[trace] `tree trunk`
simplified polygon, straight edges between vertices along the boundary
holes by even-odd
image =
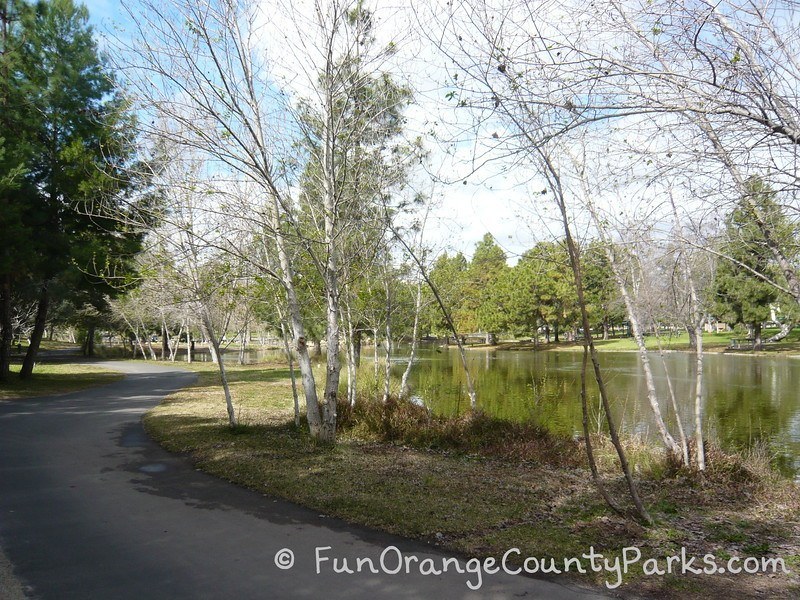
[[[120,315],[121,315],[131,333],[134,337],[131,340],[131,344],[133,356],[132,357],[135,361],[136,357],[136,346],[134,345],[134,341],[136,342],[141,350],[143,360],[146,360],[146,355],[138,332],[138,328],[134,328],[131,322],[124,313],[123,311],[120,311]]]
[[[161,360],[166,361],[169,350],[169,337],[167,327],[162,317],[161,347]]]
[[[607,246],[607,252],[612,269],[615,273],[615,277],[626,308],[632,332],[637,345],[641,365],[645,375],[645,380],[648,393],[648,400],[650,404],[656,425],[666,448],[676,456],[680,456],[681,451],[679,446],[668,430],[663,418],[658,401],[658,396],[648,354],[634,306],[626,285],[618,271],[619,267],[611,249]]]
[[[609,323],[607,315],[603,320],[602,325],[603,331],[602,340],[605,341],[609,340]]]
[[[346,334],[347,364],[347,402],[352,407],[356,405],[357,385],[357,371],[355,363],[355,351],[354,347],[352,326],[348,323],[348,331]]]
[[[41,287],[33,330],[30,337],[30,343],[20,371],[20,379],[27,379],[31,376],[46,324],[49,305],[48,283],[44,283]]]
[[[689,340],[690,350],[696,351],[698,342],[696,332],[694,326],[690,324],[685,326],[689,336]]]
[[[352,338],[353,342],[353,349],[354,363],[356,368],[360,367],[361,362],[362,340],[362,333],[361,329],[355,328],[353,332]]]
[[[392,306],[392,298],[388,264],[384,264],[384,287],[386,295],[386,317],[385,330],[386,338],[385,342],[386,348],[386,352],[384,372],[384,390],[382,399],[384,403],[388,402],[390,393],[391,364],[392,346],[392,334],[391,320],[393,307]]]
[[[284,317],[281,310],[279,310],[280,327],[283,344],[287,359],[289,370],[293,396],[294,418],[295,427],[300,428],[300,420],[299,401],[297,389],[293,358],[291,350],[288,341],[288,337]]]
[[[237,420],[233,405],[226,371],[223,360],[216,360],[218,367],[226,403],[226,407],[229,423],[232,427],[237,425]],[[219,358],[220,352],[219,342],[216,337],[210,317],[204,307],[202,313],[202,322],[205,336],[208,338],[209,346]]]
[[[697,344],[696,351],[695,396],[695,437],[697,464],[699,470],[704,471],[706,467],[703,428],[703,351],[702,328],[702,318],[696,322],[696,332]],[[692,284],[692,294],[696,299],[696,295]]]
[[[763,350],[762,333],[762,326],[761,322],[757,322],[753,324],[753,350]]]
[[[177,336],[174,338],[174,342],[170,346],[170,351],[169,360],[174,363],[178,354],[181,338],[184,328],[184,323],[182,320],[181,322]]]
[[[377,389],[379,373],[379,340],[378,331],[377,327],[373,329],[374,346],[373,363],[375,384]]]
[[[683,464],[688,467],[690,463],[688,443],[680,414],[677,400],[674,391],[671,378],[663,350],[661,346],[660,338],[657,338],[659,347],[659,354],[667,385],[672,408],[675,415],[675,419],[680,441],[681,455],[683,460]]]
[[[343,314],[343,319],[346,325],[345,338],[347,357],[347,402],[351,407],[355,406],[357,391],[357,369],[355,345],[355,340],[357,333],[353,324],[352,313],[349,298],[349,289],[346,288],[346,293]]]
[[[402,376],[400,390],[401,397],[406,397],[409,392],[409,388],[408,381],[414,360],[418,344],[418,332],[422,301],[422,278],[420,277],[417,283],[417,287],[415,305],[415,310],[412,334],[411,350],[406,368]]]
[[[10,373],[11,346],[13,338],[12,311],[12,302],[11,298],[12,288],[10,275],[6,274],[0,277],[0,381],[7,381]]]
[[[292,327],[293,339],[302,381],[306,407],[306,416],[311,435],[316,438],[320,437],[321,422],[314,374],[308,351],[302,314],[294,285],[294,273],[283,234],[280,216],[280,208],[277,196],[272,194],[273,210],[271,215],[271,224],[280,265],[281,281],[285,291],[290,322]]]
[[[212,344],[206,329],[204,336],[207,340],[207,344],[212,361],[212,363],[217,364],[221,362],[220,351],[219,345]]]
[[[587,332],[590,328],[583,288],[580,255],[579,250],[572,237],[564,195],[559,176],[549,157],[543,150],[539,149],[539,154],[545,165],[549,182],[557,201],[565,236],[572,271],[574,276],[576,292],[583,326]],[[595,376],[609,429],[609,434],[618,456],[628,487],[631,499],[641,520],[648,524],[652,524],[653,520],[641,500],[635,483],[623,448],[619,439],[617,428],[612,416],[606,388],[593,339],[588,335],[585,342],[588,346],[589,352],[592,362]],[[612,510],[615,505],[610,503]]]
[[[595,485],[609,507],[618,514],[622,515],[623,511],[611,497],[605,487],[600,477],[594,456],[589,428],[588,410],[586,388],[586,377],[587,365],[589,354],[589,347],[588,340],[584,340],[584,347],[581,371],[581,390],[580,394],[582,413],[582,425],[584,436],[585,449],[590,470]]]
[[[86,337],[83,346],[83,356],[90,357],[94,356],[94,342],[96,327],[94,323],[90,323],[87,328]],[[153,355],[153,359],[155,360],[155,353],[151,347],[151,351]]]
[[[340,353],[339,308],[337,280],[333,265],[329,264],[329,271],[326,278],[327,296],[327,316],[326,339],[327,346],[325,387],[322,420],[322,425],[319,437],[320,441],[330,444],[335,443],[336,431],[338,392],[341,366],[339,357]]]
[[[766,340],[765,339],[765,343],[771,343],[780,341],[784,339],[788,336],[792,329],[794,324],[792,321],[786,320],[781,326],[780,331],[771,337]]]
[[[239,352],[238,361],[240,365],[245,365],[246,338],[246,334],[245,330],[240,332],[240,345]]]

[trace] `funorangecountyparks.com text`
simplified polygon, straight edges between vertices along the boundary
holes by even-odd
[[[453,557],[433,556],[420,557],[412,553],[405,553],[395,546],[388,546],[379,555],[368,557],[337,556],[332,546],[320,546],[315,548],[314,562],[316,575],[325,572],[344,575],[372,574],[437,576],[446,573],[465,574],[465,585],[474,591],[482,588],[484,577],[504,573],[510,575],[528,574],[557,575],[568,573],[606,573],[605,584],[610,590],[622,585],[624,575],[638,566],[645,576],[735,574],[774,573],[790,574],[781,557],[733,557],[722,559],[712,554],[690,557],[684,547],[679,554],[656,558],[644,558],[638,547],[625,547],[620,555],[608,557],[592,548],[579,556],[559,559],[525,556],[519,548],[510,548],[501,557],[471,558],[466,560]],[[283,571],[294,567],[294,552],[284,547],[275,554],[275,565]]]

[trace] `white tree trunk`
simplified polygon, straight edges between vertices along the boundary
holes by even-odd
[[[151,357],[153,361],[157,361],[157,356],[155,351],[152,345],[150,336],[147,332],[147,328],[144,325],[140,317],[140,322],[142,329],[145,333],[145,340]]]
[[[321,424],[315,378],[308,350],[305,330],[301,310],[294,283],[294,270],[289,257],[288,248],[283,232],[280,216],[280,205],[277,195],[273,193],[271,197],[272,201],[272,210],[270,216],[270,224],[279,260],[281,282],[286,296],[288,315],[292,330],[294,347],[300,371],[306,407],[306,416],[310,432],[313,437],[319,439],[321,432]]]
[[[644,372],[649,402],[658,431],[666,448],[677,456],[681,455],[680,447],[669,432],[663,418],[659,405],[658,398],[648,354],[635,308],[621,272],[621,266],[616,257],[602,221],[593,205],[588,201],[588,207],[593,221],[604,243],[605,251],[616,283],[622,297],[633,335],[637,345],[640,363]]]
[[[391,365],[392,345],[392,328],[391,324],[392,310],[392,302],[391,285],[389,279],[388,257],[384,266],[384,286],[386,297],[386,313],[385,332],[386,336],[385,345],[386,350],[384,372],[384,386],[382,402],[388,402],[390,391]]]
[[[661,345],[660,337],[658,341],[659,347],[659,354],[662,366],[664,371],[670,399],[677,425],[680,443],[681,453],[684,465],[688,466],[690,462],[689,452],[687,439],[680,414],[677,400],[672,383],[671,378]]]
[[[346,326],[346,332],[347,370],[347,398],[348,402],[351,407],[355,406],[357,393],[357,370],[355,344],[355,337],[356,333],[352,318],[352,314],[349,300],[346,298],[344,302],[344,318]]]
[[[184,324],[182,321],[177,335],[174,339],[174,344],[170,346],[170,361],[175,362],[178,354],[180,343],[180,339],[184,329]]]
[[[648,395],[648,400],[651,407],[656,425],[666,448],[677,456],[681,455],[680,447],[669,432],[663,419],[658,400],[658,396],[651,367],[648,353],[635,308],[624,281],[618,273],[618,265],[611,249],[607,246],[609,259],[625,306],[627,315],[630,322],[633,335],[637,345],[640,362],[645,375],[645,379]]]
[[[418,334],[419,324],[422,302],[422,278],[420,277],[417,282],[416,298],[415,303],[415,312],[412,333],[411,351],[406,368],[403,373],[401,381],[400,395],[405,398],[409,392],[409,386],[408,381],[415,357],[416,352],[418,345]]]
[[[223,360],[216,360],[218,367],[226,403],[226,407],[230,426],[237,426],[237,421],[225,367]],[[212,322],[205,307],[202,308],[202,323],[205,334],[209,341],[209,348],[212,349],[215,355],[220,358],[220,353],[219,342],[216,337]]]
[[[293,358],[290,346],[289,346],[286,328],[282,311],[279,311],[280,327],[283,344],[287,359],[289,369],[292,391],[293,399],[294,417],[295,427],[300,427],[300,420],[299,401],[296,383]]]

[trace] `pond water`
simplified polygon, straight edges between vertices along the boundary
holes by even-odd
[[[706,354],[704,364],[705,408],[707,435],[729,449],[750,447],[757,443],[766,443],[776,454],[779,467],[789,475],[800,475],[800,358]],[[482,409],[493,416],[515,420],[532,420],[556,432],[571,435],[582,435],[580,391],[581,352],[563,352],[501,351],[473,349],[467,351],[468,364],[476,382],[478,402]],[[605,377],[614,416],[622,431],[655,440],[658,434],[647,398],[645,379],[636,352],[602,352],[599,357]],[[463,370],[457,350],[424,348],[411,375],[412,392],[436,413],[456,414],[468,408],[469,402]],[[673,434],[677,437],[674,412],[669,399],[664,367],[669,371],[678,403],[681,420],[688,436],[693,430],[694,386],[694,355],[678,352],[665,354],[665,366],[657,355],[651,355],[662,410]],[[587,374],[589,404],[594,418],[592,428],[603,429],[597,388],[590,363]],[[398,363],[395,367],[400,374],[405,366]]]
[[[789,475],[800,476],[800,358],[706,354],[704,367],[706,434],[728,449],[746,448],[765,442],[776,455],[779,467]],[[466,354],[475,381],[479,406],[488,414],[512,420],[532,420],[555,432],[570,435],[582,435],[582,417],[580,403],[581,352],[498,351],[487,349],[469,349]],[[647,398],[645,379],[635,352],[601,352],[599,358],[605,375],[614,417],[623,432],[657,441],[658,434]],[[413,396],[437,413],[454,415],[468,410],[469,400],[463,370],[456,348],[429,347],[420,348],[410,379]],[[683,424],[689,436],[693,430],[694,378],[694,357],[690,353],[665,354],[665,364],[671,376]],[[665,419],[676,438],[675,417],[669,399],[663,365],[657,355],[651,356]],[[605,421],[599,418],[599,397],[590,364],[588,372],[588,399],[593,417],[591,428],[605,430]],[[283,360],[283,353],[276,350],[252,350],[247,352],[247,361]],[[394,360],[394,373],[399,377],[404,369],[408,348],[400,347]],[[238,351],[224,354],[226,362],[238,360]],[[364,348],[364,362],[371,363],[371,348]]]

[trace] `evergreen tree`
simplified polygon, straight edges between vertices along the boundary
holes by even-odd
[[[779,301],[780,295],[774,286],[755,274],[758,273],[776,281],[780,280],[780,274],[774,263],[773,254],[766,243],[753,211],[756,206],[764,219],[768,220],[775,239],[784,247],[789,248],[793,237],[793,228],[775,200],[775,193],[759,179],[751,179],[748,183],[749,198],[742,198],[726,219],[726,238],[719,251],[732,260],[721,260],[716,271],[714,283],[717,316],[723,321],[746,324],[750,331],[756,350],[761,347],[761,324],[770,318],[770,305]]]
[[[133,123],[126,113],[124,100],[117,94],[113,77],[101,58],[93,38],[86,8],[67,0],[51,0],[33,5],[22,2],[13,3],[16,22],[3,45],[14,48],[14,60],[4,61],[4,89],[9,90],[5,97],[15,99],[15,109],[3,115],[12,121],[6,129],[19,137],[13,159],[22,175],[10,194],[4,190],[4,207],[12,207],[3,217],[12,220],[10,231],[18,232],[0,264],[3,287],[13,289],[14,280],[26,274],[38,283],[38,307],[36,320],[21,375],[30,375],[45,326],[55,279],[72,281],[71,289],[88,297],[88,303],[102,311],[106,294],[113,291],[103,276],[112,271],[119,272],[118,254],[131,254],[138,248],[139,236],[133,231],[122,231],[116,219],[99,215],[96,207],[111,204],[131,183],[124,173],[134,150],[128,139]],[[8,335],[3,327],[3,344]]]
[[[492,293],[492,287],[504,274],[508,270],[506,254],[495,241],[491,234],[486,233],[482,239],[476,246],[467,273],[469,284],[464,293],[464,311],[471,317],[465,331],[491,330],[496,320],[495,315],[497,303]]]

